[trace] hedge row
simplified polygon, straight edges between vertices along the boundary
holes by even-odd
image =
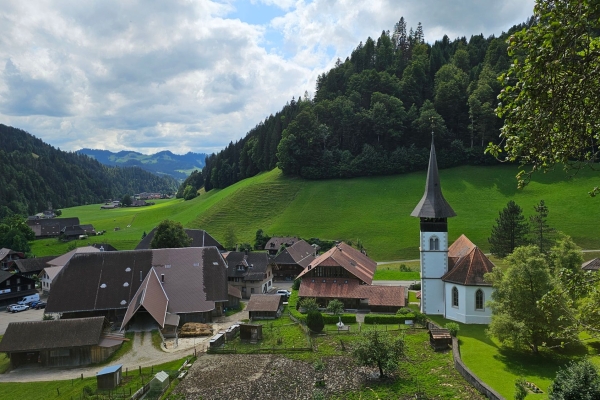
[[[416,316],[413,314],[396,315],[378,314],[366,314],[364,320],[364,324],[404,324],[406,320],[415,320]]]
[[[327,324],[337,324],[339,321],[339,316],[328,314],[323,314],[323,319],[326,325]],[[356,320],[356,315],[354,314],[341,314],[341,319],[344,324],[354,323],[358,322]]]

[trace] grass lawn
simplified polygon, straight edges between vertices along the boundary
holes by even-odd
[[[407,262],[386,264],[378,265],[373,278],[375,280],[403,280],[407,281],[412,280],[420,280],[420,275],[419,270],[420,266],[420,262],[409,261]],[[406,271],[408,269],[411,271]]]
[[[82,224],[92,223],[97,230],[107,230],[105,235],[77,242],[82,245],[92,242],[107,242],[120,250],[133,249],[139,241],[144,231],[148,232],[162,220],[167,218],[181,222],[186,227],[206,230],[219,241],[223,242],[228,225],[234,227],[238,242],[254,243],[256,230],[263,229],[268,235],[287,235],[334,240],[362,241],[370,257],[376,260],[418,259],[419,222],[409,215],[423,194],[426,171],[392,176],[313,181],[284,177],[277,168],[220,190],[213,190],[189,201],[178,199],[160,200],[150,207],[100,210],[100,204],[63,209],[63,217],[79,217]],[[532,214],[534,205],[544,199],[549,208],[548,222],[553,227],[571,236],[578,245],[585,249],[600,249],[600,225],[588,217],[596,212],[597,200],[588,196],[587,192],[597,184],[597,173],[585,170],[570,179],[561,171],[534,175],[530,184],[523,190],[517,190],[514,176],[518,170],[515,166],[503,165],[490,167],[463,166],[440,171],[445,197],[458,215],[449,221],[449,242],[454,241],[462,232],[485,251],[489,250],[488,238],[499,212],[509,200],[515,200],[523,209],[526,217]],[[63,254],[68,244],[52,239],[33,241],[32,252],[38,256]]]
[[[2,400],[45,399],[63,399],[67,400],[74,399],[79,399],[86,387],[95,395],[97,387],[96,377],[84,377],[83,380],[76,376],[71,380],[55,381],[33,382],[22,383],[18,382],[10,383],[0,383],[0,389]],[[146,368],[142,368],[141,376],[137,370],[128,372],[127,377],[123,370],[123,380],[117,392],[127,394],[136,392],[140,387],[151,379],[153,375],[160,371],[176,371],[183,363],[185,359],[182,359]]]
[[[409,303],[417,303],[421,301],[416,297],[416,291],[409,291],[408,294],[408,299]]]
[[[569,346],[564,349],[551,350],[543,349],[538,356],[526,351],[519,352],[501,346],[496,340],[489,337],[484,333],[488,325],[467,325],[459,323],[460,329],[458,336],[460,344],[461,356],[464,362],[473,372],[507,399],[514,398],[514,383],[517,378],[522,377],[535,384],[545,392],[541,394],[531,395],[534,399],[547,399],[548,388],[560,367],[572,360],[585,356],[593,356],[592,361],[598,364],[600,359],[596,356],[600,347],[600,341],[586,341],[584,345]],[[442,326],[449,321],[439,316],[429,316],[432,320]]]
[[[225,316],[228,317],[238,313],[244,310],[246,306],[246,303],[242,302],[239,303],[239,308],[237,309],[227,309],[226,313],[225,311]]]
[[[8,353],[0,353],[0,374],[2,374],[6,372],[10,367],[10,360],[7,354]],[[2,340],[3,336],[4,335],[0,335],[0,341]]]
[[[153,330],[151,331],[151,335],[152,343],[153,347],[160,351],[162,351],[162,346],[161,348],[162,340],[162,339],[158,330]]]

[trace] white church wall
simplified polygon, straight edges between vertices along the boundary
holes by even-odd
[[[421,312],[428,314],[444,315],[444,284],[441,278],[447,271],[447,253],[448,249],[446,232],[421,232]],[[437,250],[431,248],[432,240],[436,240],[437,246]]]
[[[447,282],[444,284],[445,294],[445,317],[455,321],[470,324],[489,324],[491,317],[491,308],[486,306],[486,302],[491,299],[491,294],[494,288],[487,286],[465,286]],[[480,289],[483,293],[483,309],[476,309],[476,291]],[[454,306],[452,296],[453,288],[458,289],[459,301],[458,307]]]

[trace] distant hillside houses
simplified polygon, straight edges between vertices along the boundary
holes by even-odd
[[[165,198],[166,196],[160,193],[151,193],[143,192],[138,194],[134,194],[133,198],[137,200],[154,199],[158,199]]]

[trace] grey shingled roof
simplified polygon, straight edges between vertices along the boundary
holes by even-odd
[[[262,280],[266,278],[266,274],[270,260],[267,253],[263,252],[250,252],[247,254],[244,252],[228,252],[226,255],[226,262],[228,266],[227,273],[229,277],[240,277],[246,280]],[[239,265],[245,266],[245,270],[237,270]]]
[[[11,322],[8,326],[0,344],[0,352],[12,352],[29,351],[47,349],[99,345],[104,323],[104,317],[93,317],[91,318],[64,319],[45,321]]]
[[[246,311],[251,312],[257,311],[268,312],[273,312],[277,311],[282,304],[282,296],[278,295],[262,294],[252,294],[248,303],[246,307]]]
[[[40,257],[27,259],[23,259],[15,260],[15,265],[17,269],[18,269],[20,273],[24,273],[39,272],[48,266],[47,262],[57,257],[54,256],[47,256],[45,257]]]
[[[424,195],[411,214],[412,217],[429,218],[445,218],[457,216],[456,214],[443,196],[441,186],[437,164],[436,156],[433,138],[432,139],[429,163]]]
[[[303,240],[300,240],[285,249],[275,257],[274,261],[280,265],[300,265],[303,269],[316,258],[315,254],[316,252],[315,248],[307,242]]]

